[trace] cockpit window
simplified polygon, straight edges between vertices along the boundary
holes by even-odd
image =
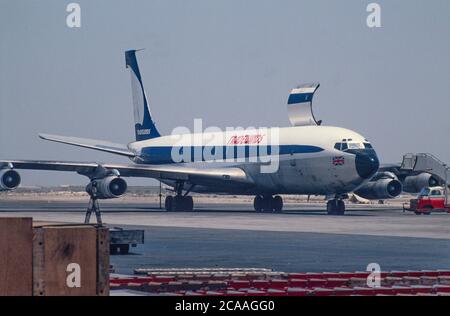
[[[360,142],[352,141],[349,139],[343,139],[342,142],[337,143],[333,146],[336,150],[345,151],[357,150],[364,149],[373,149],[372,145],[368,142],[367,141],[363,142]]]
[[[348,146],[346,142],[342,142],[344,143],[336,143],[334,147],[336,149],[342,151],[344,151],[348,149]]]
[[[349,142],[348,144],[348,148],[351,149],[361,149],[363,148],[363,144],[361,143],[353,142]]]

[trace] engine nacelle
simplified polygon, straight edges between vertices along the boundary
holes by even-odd
[[[96,198],[101,199],[107,199],[116,198],[121,196],[126,193],[127,189],[127,184],[125,180],[119,177],[115,176],[109,176],[101,179],[92,180],[86,187],[86,192],[92,195],[94,192],[94,187],[96,187]]]
[[[11,190],[15,189],[16,188],[20,185],[21,179],[21,178],[18,172],[14,170],[10,169],[0,169],[0,191]]]
[[[421,173],[421,174],[414,176],[408,176],[404,178],[403,183],[403,189],[405,192],[412,193],[416,193],[420,192],[423,188],[427,187],[431,187],[438,186],[440,183],[438,179],[434,176],[428,173]]]
[[[357,190],[354,193],[364,198],[378,200],[395,198],[402,193],[402,183],[395,179],[380,179],[376,181],[371,181],[367,183]]]

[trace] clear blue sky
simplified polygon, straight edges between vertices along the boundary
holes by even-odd
[[[366,5],[373,1],[298,1],[250,0],[196,1],[77,1],[81,6],[82,28],[72,30],[66,26],[66,5],[72,1],[48,1],[0,0],[0,158],[80,160],[84,161],[129,162],[124,158],[42,141],[36,135],[40,132],[104,139],[124,143],[134,140],[133,117],[129,74],[124,65],[124,49],[147,48],[138,56],[144,82],[159,129],[166,134],[179,125],[192,127],[194,118],[204,118],[204,124],[218,126],[289,126],[286,103],[289,90],[301,82],[319,81],[321,85],[315,100],[315,115],[327,125],[347,127],[363,134],[372,141],[383,162],[398,162],[404,152],[430,152],[450,163],[450,0],[378,1],[382,8],[382,28],[370,29],[366,26]],[[74,174],[24,172],[23,185],[84,184],[87,179]],[[155,183],[143,179],[130,184]]]

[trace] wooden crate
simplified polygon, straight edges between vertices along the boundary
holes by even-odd
[[[32,218],[0,218],[0,296],[7,296],[11,295],[18,296],[28,296],[32,294]]]
[[[0,218],[0,295],[34,295],[38,296],[71,295],[109,295],[109,232],[107,228],[93,225],[77,225],[42,223],[32,223],[32,218]]]
[[[95,295],[109,295],[109,234],[107,228],[90,225],[52,225],[46,224],[42,226],[38,224],[34,226],[33,249],[33,294],[37,296],[72,295],[78,296]],[[79,285],[73,281],[80,280]],[[79,267],[79,275],[76,273]]]

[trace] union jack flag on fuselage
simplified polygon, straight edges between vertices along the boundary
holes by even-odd
[[[345,158],[342,156],[335,156],[337,157],[333,157],[332,161],[333,165],[337,166],[342,165],[346,164],[345,163]]]

